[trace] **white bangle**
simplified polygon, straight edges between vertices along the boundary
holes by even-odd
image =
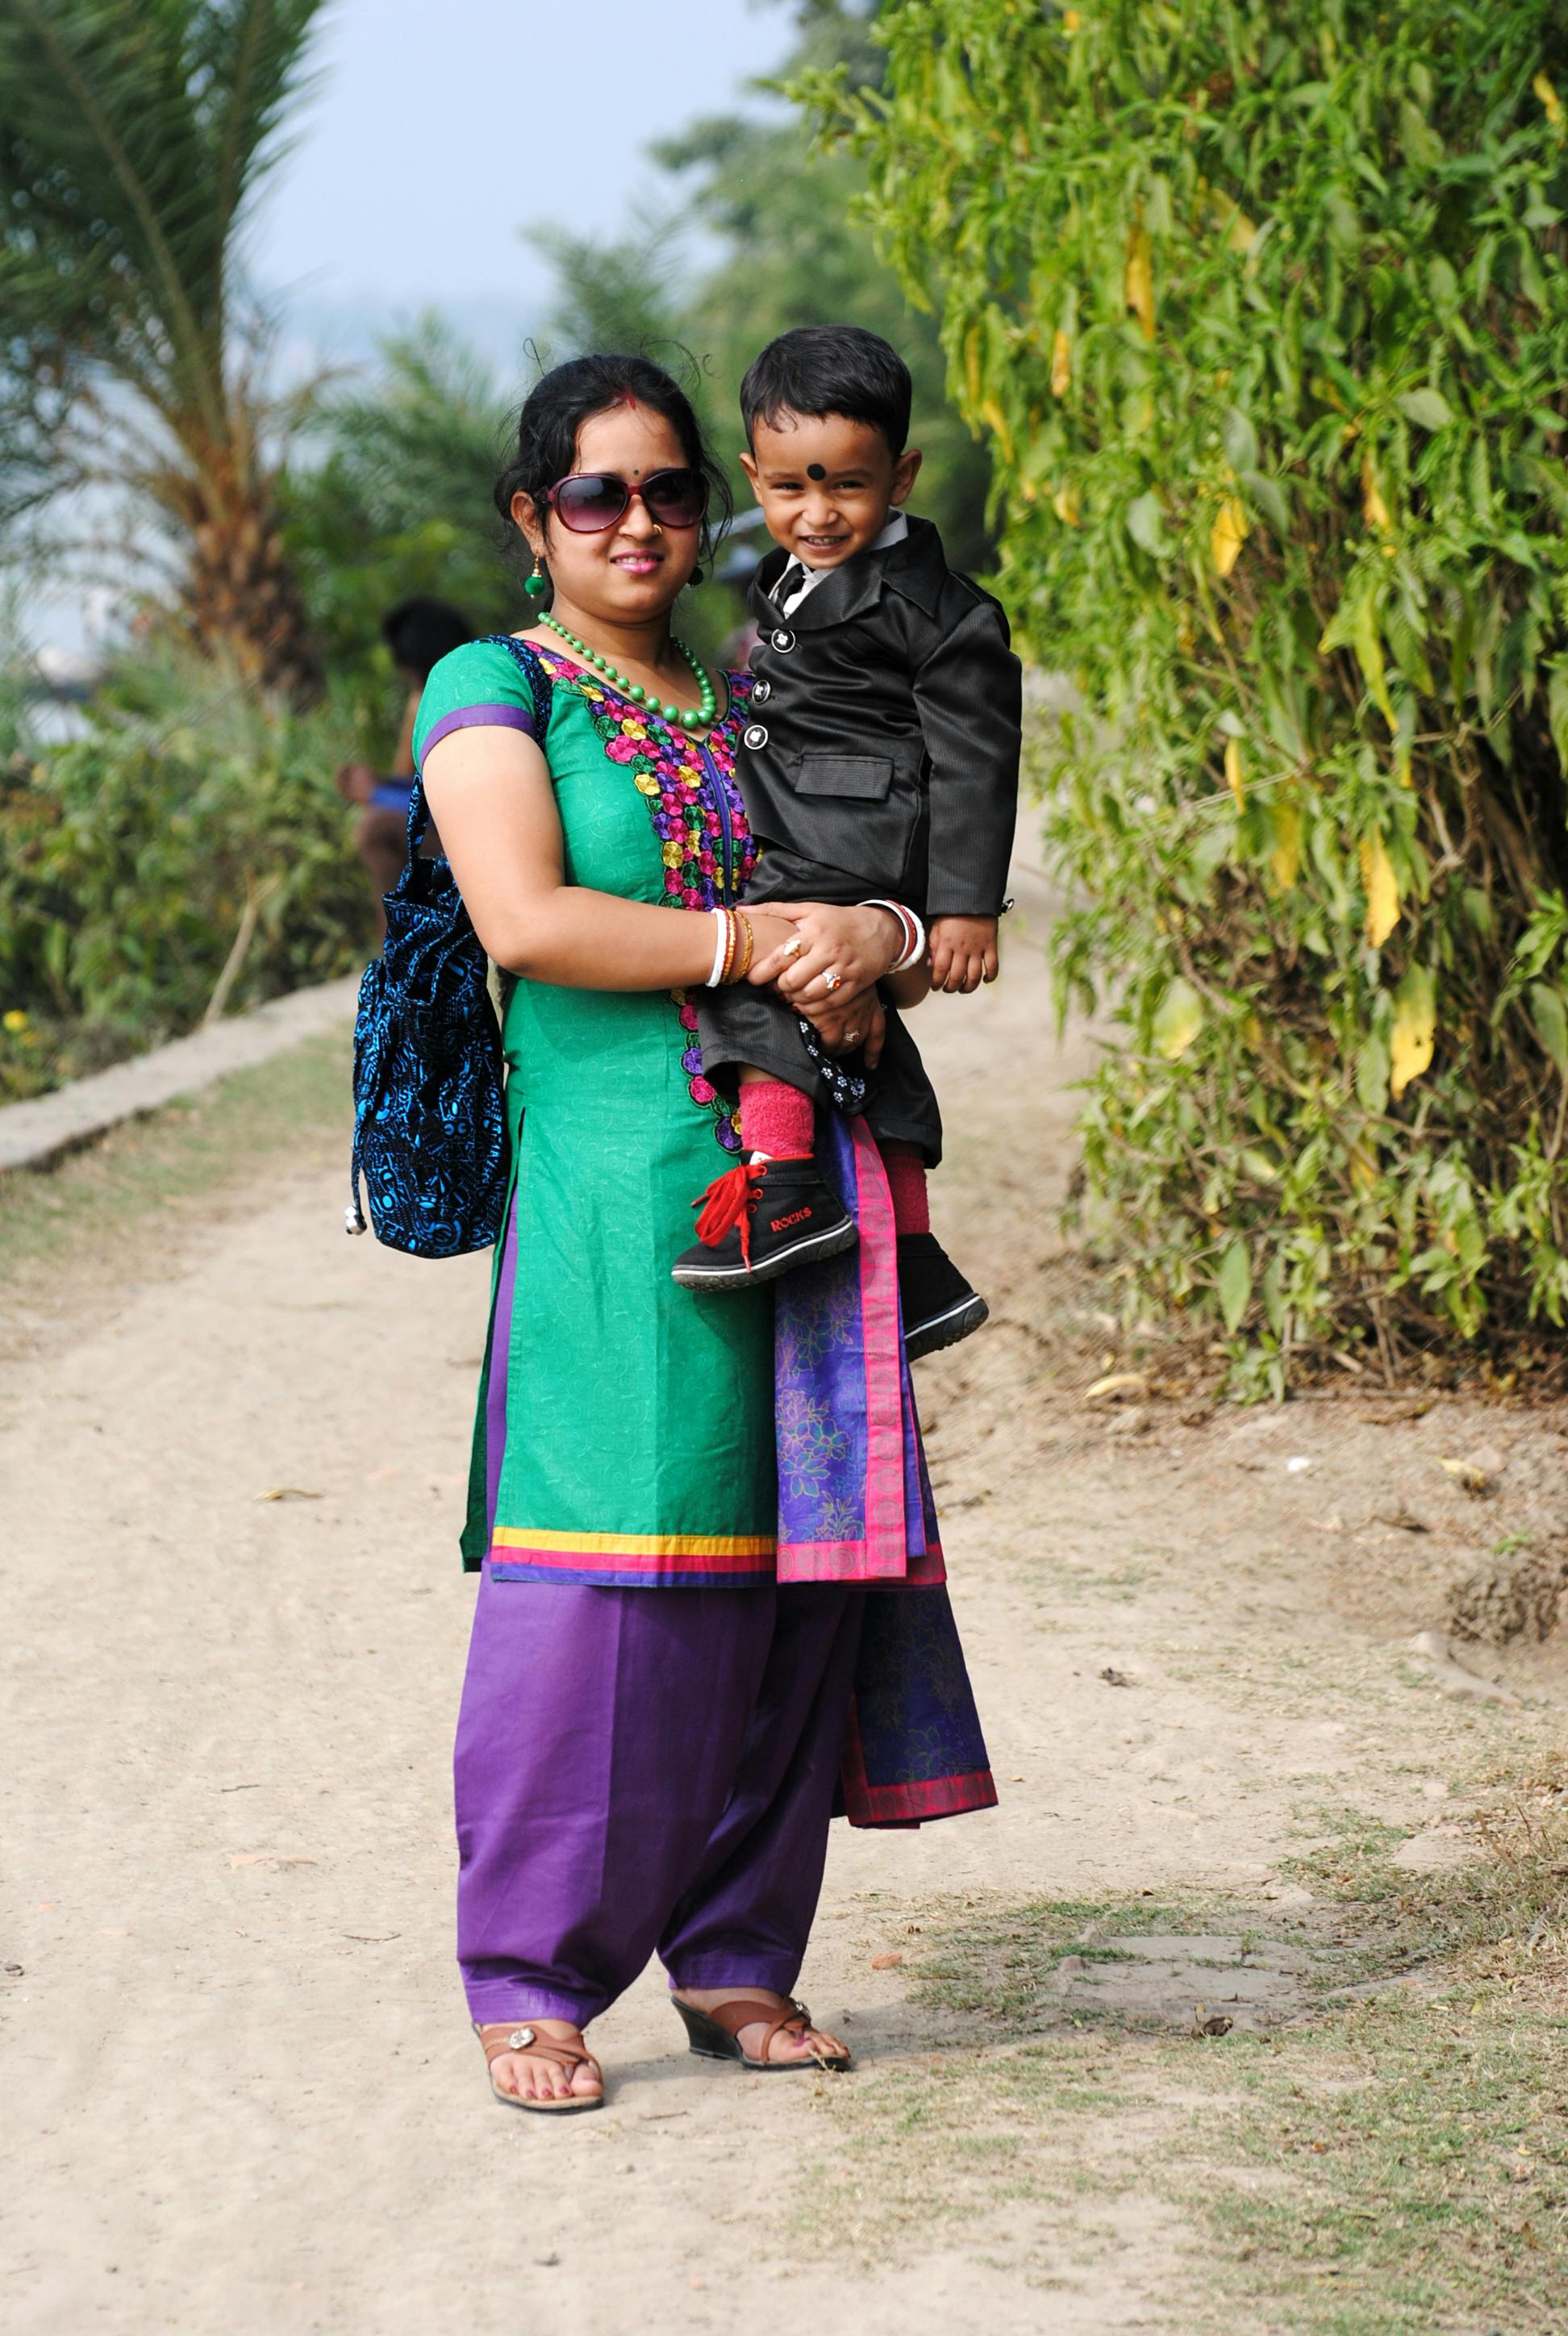
[[[715,919],[716,938],[712,968],[706,983],[710,987],[717,987],[720,981],[729,945],[730,929],[726,911],[721,908],[716,908],[710,912]]]
[[[861,906],[883,908],[893,914],[900,924],[905,941],[904,951],[888,969],[890,973],[901,972],[919,963],[926,954],[927,938],[924,925],[916,912],[902,904],[890,900],[878,898],[862,901]]]

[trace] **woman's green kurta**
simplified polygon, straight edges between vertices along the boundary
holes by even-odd
[[[466,1557],[513,1578],[719,1587],[772,1579],[776,1531],[772,1292],[700,1297],[676,1285],[669,1266],[690,1238],[692,1200],[732,1161],[734,1129],[704,1078],[681,994],[586,991],[520,979],[511,988],[503,1026],[515,1183],[497,1270],[496,1333],[480,1405]],[[545,746],[561,822],[568,881],[628,899],[695,908],[738,889],[753,856],[733,767],[745,676],[734,677],[730,708],[704,747],[559,657],[544,657],[556,682]],[[415,756],[456,726],[532,726],[527,678],[505,647],[482,641],[449,655],[431,673],[415,727]],[[504,1435],[490,1532],[485,1514],[497,1434]],[[504,1401],[487,1400],[502,1373]]]

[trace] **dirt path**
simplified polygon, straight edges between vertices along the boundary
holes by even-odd
[[[1205,2284],[1197,2219],[1148,2175],[1147,2152],[1185,2096],[1176,2065],[1119,2114],[1032,2114],[1027,2182],[1003,2166],[958,2220],[913,2190],[891,2223],[868,2186],[896,2160],[823,2081],[764,2085],[687,2059],[652,1973],[595,2030],[614,2088],[606,2115],[551,2128],[490,2105],[451,1962],[448,1752],[472,1598],[453,1549],[485,1296],[485,1262],[425,1267],[341,1237],[342,1168],[307,1154],[185,1236],[180,1270],[60,1299],[66,1328],[0,1371],[4,1639],[12,1672],[5,1763],[6,2148],[5,2326],[63,2336],[87,2330],[404,2336],[642,2330],[975,2336],[1231,2325]],[[1499,1533],[1437,1461],[1487,1436],[1526,1507],[1565,1449],[1553,1423],[1475,1418],[1456,1401],[1390,1428],[1341,1403],[1218,1415],[1178,1392],[1113,1415],[1081,1399],[1105,1351],[1126,1360],[1092,1278],[1050,1231],[1085,1038],[1057,1049],[1038,959],[1016,946],[1004,984],[980,1001],[932,1007],[924,1031],[959,1141],[940,1189],[948,1238],[998,1303],[997,1327],[921,1377],[959,1608],[1004,1799],[996,1815],[886,1840],[836,1831],[822,1924],[803,1982],[816,2010],[858,2043],[868,2101],[893,2107],[922,2072],[950,2107],[994,2080],[962,2021],[906,1984],[934,1909],[1229,1891],[1287,1920],[1309,1897],[1281,1863],[1331,1835],[1323,1807],[1415,1829],[1413,1868],[1451,1854],[1452,1783],[1549,1735],[1563,1666],[1550,1647],[1514,1668],[1536,1703],[1442,1696],[1407,1638],[1440,1617],[1442,1583]],[[1057,1981],[1064,2019],[1096,1970]],[[1379,1524],[1405,1501],[1431,1530]]]

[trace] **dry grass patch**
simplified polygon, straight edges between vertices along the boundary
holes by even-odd
[[[1303,2331],[1303,2336],[1534,2336],[1562,2329],[1568,2252],[1568,1761],[1486,1786],[1470,1819],[1476,1855],[1453,1871],[1410,1874],[1389,1860],[1398,1831],[1346,1811],[1297,1870],[1316,1903],[1293,1913],[1213,1896],[1013,1903],[974,1897],[926,1912],[911,1991],[948,2044],[818,2091],[825,2149],[803,2182],[803,2210],[859,2258],[913,2249],[936,2224],[952,2224],[1026,2276],[1045,2276],[1069,2199],[1093,2246],[1113,2244],[1129,2212],[1163,2207],[1174,2219],[1183,2329]],[[1277,2028],[1216,2037],[1087,2011],[1062,1970],[1128,1960],[1135,1937],[1219,1932],[1247,1942],[1291,1942],[1304,1966],[1301,2010]]]

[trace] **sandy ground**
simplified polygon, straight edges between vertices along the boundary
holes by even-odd
[[[745,2330],[751,2335],[1180,2329],[1198,2241],[1174,2209],[1139,2189],[1134,2131],[1102,2136],[1116,2197],[1023,2206],[864,2265],[795,2219],[795,2185],[826,2146],[812,2078],[772,2083],[691,2060],[651,1971],[594,2031],[613,2089],[606,2114],[554,2126],[492,2105],[451,1962],[449,1747],[472,1595],[453,1550],[487,1288],[483,1260],[430,1267],[342,1238],[342,1168],[305,1161],[190,1231],[177,1270],[108,1290],[0,1375],[6,1669],[4,2324],[12,2331],[260,2331],[283,2336]],[[1203,1883],[1299,1902],[1278,1868],[1329,1803],[1418,1824],[1441,1858],[1450,1783],[1531,1735],[1564,1698],[1558,1641],[1511,1661],[1524,1706],[1443,1696],[1408,1635],[1441,1620],[1444,1588],[1563,1480],[1558,1423],[1450,1400],[1390,1426],[1374,1397],[1239,1413],[1175,1389],[1111,1414],[1082,1392],[1119,1343],[1092,1280],[1052,1230],[1086,1036],[1057,1047],[1038,959],[1022,941],[996,992],[929,1008],[922,1029],[959,1141],[940,1186],[944,1231],[997,1305],[988,1333],[920,1371],[958,1606],[1004,1799],[996,1813],[888,1839],[835,1831],[823,1916],[803,1987],[870,2064],[962,2045],[871,1957],[930,1901],[952,1892],[1066,1898]],[[1437,1462],[1485,1441],[1500,1447],[1501,1504],[1471,1501]]]

